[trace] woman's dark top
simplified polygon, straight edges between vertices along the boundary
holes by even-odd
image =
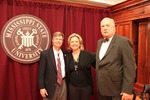
[[[93,83],[92,85],[92,81],[91,66],[95,67],[95,54],[93,54],[87,51],[83,50],[82,50],[79,55],[78,60],[79,61],[75,61],[73,57],[72,53],[71,51],[68,55],[67,53],[66,59],[66,63],[67,71],[68,82],[72,85],[80,87],[83,86],[91,85],[92,87]]]

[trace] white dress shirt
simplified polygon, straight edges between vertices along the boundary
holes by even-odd
[[[56,68],[57,66],[58,61],[57,63],[58,53],[59,53],[60,60],[61,62],[61,66],[62,78],[66,77],[65,76],[65,65],[64,58],[62,50],[58,51],[57,51],[53,48],[55,58]],[[57,67],[57,69],[58,69],[58,68]]]
[[[113,37],[109,38],[109,41],[103,42],[100,49],[99,54],[99,59],[101,60],[104,56],[108,48],[111,41]]]

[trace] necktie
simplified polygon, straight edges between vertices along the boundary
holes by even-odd
[[[57,76],[58,76],[57,80],[58,84],[62,85],[61,84],[62,82],[62,78],[61,67],[61,63],[60,59],[59,54],[58,52],[57,65]]]

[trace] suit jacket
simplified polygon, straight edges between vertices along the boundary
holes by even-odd
[[[41,89],[45,88],[47,90],[48,94],[48,98],[51,99],[54,95],[57,83],[57,69],[55,61],[54,52],[52,48],[47,50],[46,50],[42,52],[41,53],[39,62],[38,77],[38,85],[39,89]],[[65,55],[66,55],[64,51],[63,52],[64,58],[65,60]]]
[[[100,61],[99,56],[99,52],[101,47],[102,41],[102,39],[99,40],[97,45],[96,60],[96,68],[97,86],[98,90],[102,95],[107,96],[115,96],[120,95],[121,92],[130,93],[134,92],[133,91],[133,87],[135,79],[136,71],[136,65],[133,51],[132,44],[128,39],[122,36],[115,34],[111,41],[111,42],[104,56]]]

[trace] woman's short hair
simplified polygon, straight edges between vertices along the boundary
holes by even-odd
[[[84,50],[83,41],[80,35],[76,33],[72,33],[68,38],[68,50],[71,50],[70,45],[71,38],[76,37],[79,39],[80,46],[80,50]]]

